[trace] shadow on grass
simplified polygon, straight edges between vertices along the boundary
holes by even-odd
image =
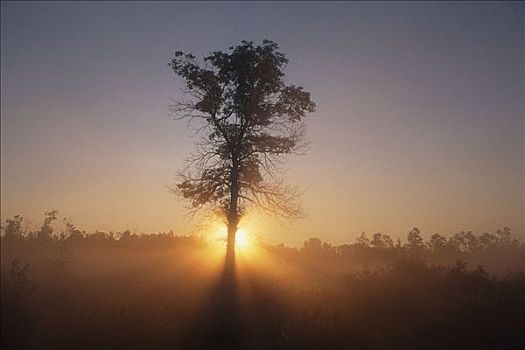
[[[203,308],[200,314],[201,316],[186,342],[184,348],[200,349],[235,350],[242,348],[242,335],[240,317],[240,307],[237,276],[236,266],[234,257],[232,258],[226,258],[223,271],[210,295],[208,302]]]

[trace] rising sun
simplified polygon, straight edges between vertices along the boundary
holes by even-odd
[[[250,243],[249,237],[247,232],[243,229],[241,228],[237,230],[235,238],[236,247],[239,249],[245,249],[249,247]]]
[[[235,237],[235,247],[237,251],[242,251],[246,253],[254,248],[254,242],[255,242],[248,229],[244,225],[238,228]],[[215,229],[212,230],[213,233],[210,237],[211,241],[223,244],[225,244],[227,240],[227,229],[225,225],[219,224],[215,224]]]

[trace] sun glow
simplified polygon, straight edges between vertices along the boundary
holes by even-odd
[[[244,254],[249,253],[255,248],[256,244],[255,245],[256,240],[253,234],[253,227],[250,226],[248,222],[244,221],[240,223],[240,224],[235,236],[235,248],[237,252]],[[225,246],[227,241],[227,229],[226,225],[218,221],[216,221],[211,228],[209,237],[209,241],[220,245],[221,246]]]
[[[239,249],[245,249],[249,247],[250,245],[250,241],[248,233],[244,229],[240,228],[241,229],[238,229],[236,233],[235,240],[236,248]]]

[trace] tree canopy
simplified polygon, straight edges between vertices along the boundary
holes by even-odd
[[[278,176],[284,155],[292,153],[300,153],[305,147],[304,137],[305,131],[304,117],[315,110],[315,104],[301,86],[286,85],[284,81],[284,69],[288,61],[275,42],[266,39],[259,46],[250,41],[242,41],[239,45],[230,47],[228,52],[214,51],[199,62],[193,54],[177,51],[168,66],[185,82],[184,98],[173,102],[172,111],[177,119],[186,119],[200,137],[196,150],[187,160],[186,167],[179,174],[179,180],[174,190],[188,200],[191,208],[197,210],[206,207],[218,210],[227,218],[229,226],[236,226],[239,218],[248,207],[257,207],[287,218],[296,217],[300,212],[300,204],[297,200],[297,193],[292,187],[286,186]]]

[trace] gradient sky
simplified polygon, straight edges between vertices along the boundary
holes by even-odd
[[[524,239],[524,5],[517,3],[330,3],[326,2],[284,3],[164,3],[160,2],[68,3],[1,3],[1,219],[20,213],[38,225],[45,211],[54,207],[84,230],[174,231],[183,235],[195,230],[198,221],[183,218],[184,203],[167,190],[194,142],[185,122],[175,121],[168,114],[169,99],[180,97],[181,82],[166,65],[175,51],[184,50],[201,57],[213,50],[222,50],[242,40],[260,41],[265,38],[278,42],[290,61],[286,71],[288,82],[301,85],[311,92],[319,110],[308,120],[311,149],[308,156],[290,159],[286,180],[304,190],[303,203],[309,217],[289,224],[259,216],[252,219],[251,229],[270,241],[296,245],[312,235],[334,243],[351,242],[361,232],[383,232],[404,238],[411,228],[418,225],[426,237],[435,232],[450,234],[461,230],[492,231],[508,225],[520,239]]]

